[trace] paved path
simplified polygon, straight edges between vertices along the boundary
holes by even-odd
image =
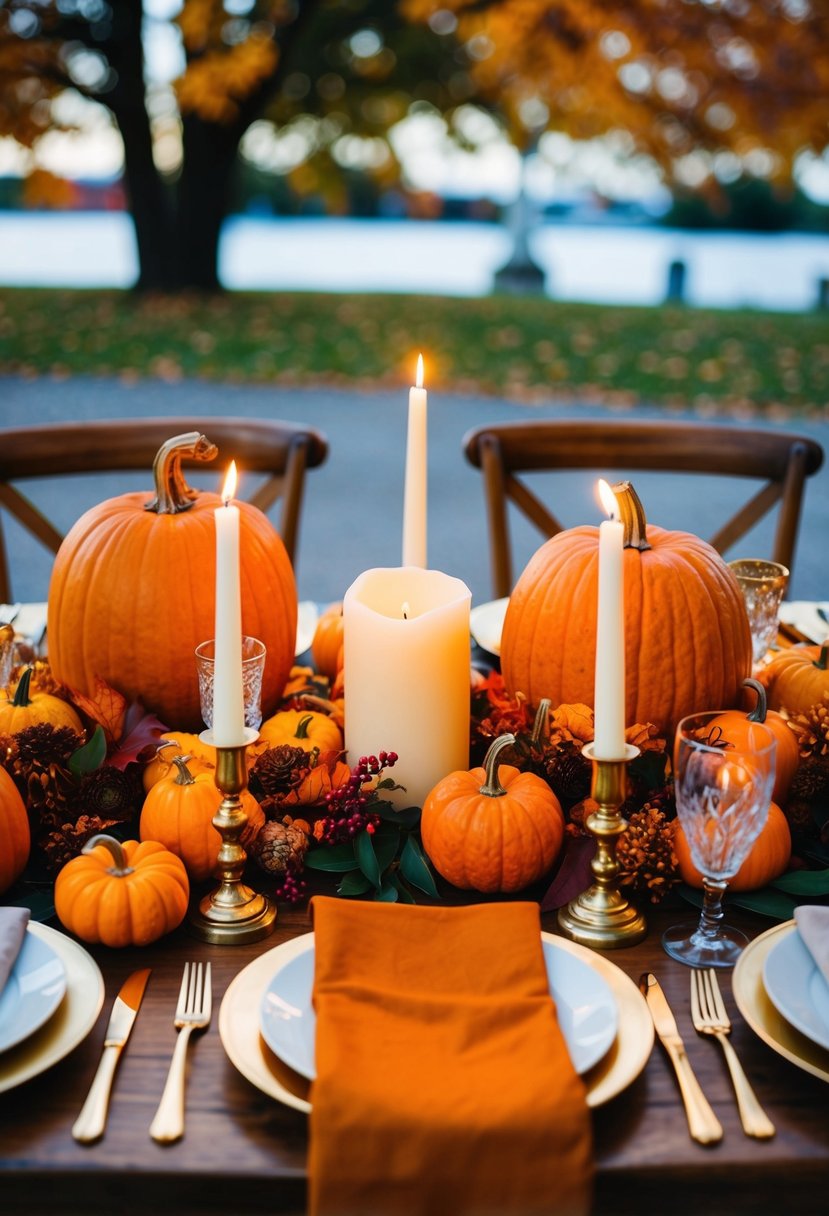
[[[336,390],[222,385],[189,381],[177,385],[145,380],[129,386],[113,379],[28,380],[0,376],[0,427],[63,420],[187,414],[277,417],[315,425],[327,434],[332,449],[326,465],[310,474],[296,569],[300,598],[338,599],[358,573],[371,566],[399,564],[407,399],[405,390],[372,394]],[[580,405],[520,406],[502,399],[455,396],[432,390],[429,397],[429,564],[465,579],[477,603],[491,598],[488,552],[480,475],[465,463],[461,450],[462,437],[470,427],[493,420],[609,416],[608,408]],[[729,505],[747,498],[746,489],[681,475],[638,474],[636,484],[652,522],[709,535]],[[808,483],[791,598],[829,599],[826,546],[829,535],[829,471],[826,467]],[[87,507],[124,489],[146,488],[149,479],[120,476],[109,481],[82,479],[44,486],[39,500],[57,522],[70,522]],[[19,531],[7,527],[17,599],[45,599],[51,558],[34,554]],[[563,474],[559,514],[567,525],[600,521],[590,473]],[[764,556],[770,551],[772,525],[761,525],[731,556]],[[515,530],[516,566],[519,570],[539,542],[528,524]],[[784,428],[805,433],[820,441],[829,454],[829,424],[794,420]],[[658,409],[641,408],[624,414],[654,419],[663,416]],[[219,475],[211,471],[207,484],[218,489]]]

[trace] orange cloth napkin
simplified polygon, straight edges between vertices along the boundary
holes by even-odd
[[[315,935],[316,1080],[312,1086],[309,1161],[309,1210],[312,1216],[480,1216],[571,1216],[589,1211],[592,1182],[592,1136],[583,1083],[575,1073],[558,1025],[541,948],[539,906],[525,902],[453,908],[357,903],[318,897],[313,900]]]

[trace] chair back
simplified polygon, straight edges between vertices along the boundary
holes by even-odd
[[[509,595],[513,584],[512,558],[507,505],[511,501],[547,539],[563,529],[563,525],[519,475],[543,471],[561,472],[575,469],[677,471],[761,480],[763,484],[737,512],[717,529],[709,542],[722,554],[772,509],[778,507],[777,524],[771,558],[792,570],[805,480],[820,468],[824,457],[821,445],[806,436],[758,429],[693,423],[598,420],[572,421],[540,420],[489,425],[470,430],[462,442],[467,460],[483,473],[492,566],[493,592],[496,598]]]
[[[167,417],[60,423],[0,430],[0,505],[49,549],[56,553],[63,539],[61,532],[20,489],[20,482],[74,474],[99,474],[133,470],[147,470],[149,490],[154,459],[161,445],[176,435],[199,430],[218,446],[220,461],[237,460],[244,473],[264,474],[248,500],[265,513],[281,498],[281,509],[278,528],[291,561],[295,562],[306,470],[321,465],[327,457],[328,443],[324,435],[315,429],[283,421],[206,416],[202,417]],[[12,598],[7,552],[0,519],[0,603]]]

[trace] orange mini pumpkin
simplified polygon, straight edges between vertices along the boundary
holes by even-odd
[[[30,849],[30,829],[25,806],[21,796],[13,780],[4,768],[0,765],[0,895],[10,888],[19,877],[26,865]]]
[[[727,887],[732,891],[744,891],[756,889],[763,886],[786,871],[791,857],[791,832],[785,816],[779,807],[772,801],[767,821],[739,870],[729,882]],[[703,885],[702,875],[693,863],[687,840],[678,820],[674,824],[674,848],[683,880],[690,886],[701,889]]]
[[[342,602],[332,604],[319,616],[311,648],[315,669],[333,681],[342,667],[344,623]]]
[[[331,751],[341,751],[343,747],[343,735],[337,723],[327,714],[318,711],[298,710],[284,710],[275,714],[260,726],[260,739],[272,747],[284,744],[301,748],[309,752],[317,748],[322,752]]]
[[[739,704],[742,681],[752,673],[751,637],[744,601],[733,573],[712,546],[689,533],[668,531],[647,524],[642,506],[631,487],[614,487],[625,529],[624,576],[626,723],[652,723],[670,735],[681,717],[703,707],[730,708]],[[558,533],[534,554],[511,594],[502,636],[500,665],[510,694],[522,693],[532,705],[547,697],[555,705],[570,703],[594,704],[599,529],[589,525]]]
[[[547,873],[560,850],[564,834],[564,818],[559,801],[542,778],[508,765],[499,765],[498,754],[516,739],[507,733],[495,740],[488,751],[482,768],[454,772],[440,781],[425,798],[421,821],[423,846],[440,874],[456,887],[484,892],[510,892],[520,890]]]
[[[56,728],[68,727],[80,736],[79,745],[83,741],[84,729],[78,714],[69,703],[56,696],[43,692],[36,692],[30,695],[30,683],[33,669],[29,666],[21,676],[13,696],[4,693],[0,701],[0,734],[15,734],[33,725],[48,724]]]
[[[724,741],[739,749],[749,744],[751,723],[760,723],[769,728],[777,744],[775,752],[775,777],[771,800],[779,804],[785,801],[800,760],[797,738],[785,719],[779,713],[767,709],[766,693],[762,684],[754,679],[746,679],[744,686],[756,693],[757,703],[751,713],[745,714],[737,710],[727,711],[710,722],[711,730],[718,728],[722,731]]]
[[[766,688],[769,707],[775,710],[784,710],[792,715],[807,712],[814,706],[829,698],[829,640],[821,645],[798,645],[782,650],[776,654],[762,671],[762,681]]]
[[[146,764],[142,777],[145,793],[149,791],[158,781],[171,774],[174,755],[182,756],[188,754],[191,771],[200,772],[213,772],[215,768],[216,751],[214,747],[202,743],[197,735],[183,732],[165,732],[160,738],[154,758]]]
[[[142,841],[154,840],[163,845],[182,860],[191,879],[200,882],[210,877],[216,867],[221,838],[212,821],[221,801],[212,772],[191,773],[188,767],[189,756],[172,756],[172,763],[176,771],[153,785],[145,800],[140,817],[140,837]],[[264,812],[252,794],[247,789],[241,793],[242,806],[248,816],[248,822],[240,839],[244,848],[254,839],[265,820]]]

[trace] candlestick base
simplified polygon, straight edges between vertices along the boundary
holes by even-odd
[[[632,945],[643,939],[647,931],[646,919],[620,892],[615,881],[621,868],[615,856],[618,837],[627,829],[627,823],[620,814],[619,807],[626,796],[626,766],[640,753],[638,748],[626,744],[624,759],[611,761],[597,760],[593,753],[593,744],[588,744],[582,751],[593,763],[592,796],[600,808],[586,819],[585,825],[597,840],[597,851],[590,865],[595,879],[591,887],[559,911],[558,924],[565,936],[583,945],[598,949],[609,949]]]
[[[273,931],[277,910],[272,901],[245,885],[240,878],[248,855],[240,843],[240,837],[249,820],[239,797],[247,785],[245,753],[247,746],[258,738],[258,731],[246,729],[244,743],[231,747],[216,746],[217,759],[215,780],[218,790],[224,795],[212,822],[222,838],[217,860],[220,877],[219,885],[190,910],[187,923],[190,931],[203,940],[216,944],[240,944],[261,939]],[[200,737],[206,743],[216,747],[212,732],[206,730]]]

